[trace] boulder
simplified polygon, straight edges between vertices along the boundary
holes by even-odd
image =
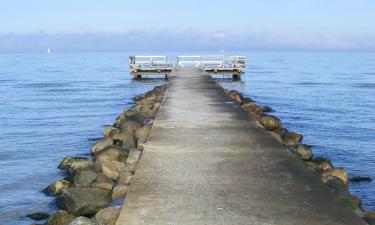
[[[112,179],[112,180],[116,180],[118,178],[121,171],[121,170],[125,169],[125,163],[116,161],[102,161],[100,165],[101,170],[104,175]]]
[[[82,157],[75,157],[67,156],[59,163],[58,168],[64,170],[69,170],[70,167],[73,162],[77,162],[90,160],[88,158]]]
[[[101,209],[107,207],[110,203],[112,199],[112,195],[111,191],[99,188],[87,187],[70,187],[72,188],[65,189],[62,194],[58,196],[56,202],[57,206],[61,209],[66,210],[78,216],[93,215]]]
[[[145,142],[146,143],[149,136],[150,130],[151,130],[151,126],[144,126],[142,127],[137,129],[135,133],[135,138],[137,142],[137,148],[143,150],[145,146]]]
[[[283,144],[288,146],[292,146],[297,144],[301,142],[303,138],[303,136],[302,135],[295,132],[288,131],[287,129],[282,129],[278,131],[278,132],[281,137],[283,141]]]
[[[69,172],[72,176],[73,175],[79,172],[84,170],[88,170],[93,169],[93,161],[89,159],[88,160],[82,161],[77,161],[72,163],[69,168]]]
[[[75,215],[71,213],[66,211],[61,210],[59,211],[58,211],[48,218],[46,225],[67,225],[72,221],[75,219]]]
[[[96,214],[94,219],[98,225],[115,225],[120,214],[122,207],[118,206],[114,206],[116,207],[111,207],[105,208],[101,210]]]
[[[259,122],[268,130],[273,131],[282,129],[282,125],[280,120],[275,116],[269,115],[265,115],[261,117],[260,116]]]
[[[104,136],[109,139],[111,139],[112,138],[114,134],[118,134],[120,131],[119,129],[112,126],[110,127],[106,127],[104,130]]]
[[[243,102],[242,101],[242,97],[243,99],[242,95],[237,91],[235,90],[231,90],[227,93],[229,97],[233,99],[239,103]]]
[[[329,170],[333,169],[333,167],[330,160],[322,157],[318,157],[311,160],[307,161],[304,162],[307,167],[315,171],[320,172],[327,170]]]
[[[136,148],[134,148],[130,150],[129,155],[126,161],[126,170],[130,172],[135,172],[137,166],[141,156],[142,152],[142,151]]]
[[[97,225],[97,223],[93,221],[88,218],[80,216],[80,217],[75,218],[69,225]]]
[[[121,184],[117,184],[113,189],[112,196],[112,200],[115,200],[126,196],[127,193],[129,188],[129,185]]]
[[[126,120],[125,113],[124,115],[123,113],[119,115],[116,119],[113,125],[113,127],[118,128],[122,127],[121,126]]]
[[[34,220],[44,220],[48,218],[49,216],[49,214],[48,213],[40,212],[35,212],[37,213],[32,213],[25,216],[27,217]]]
[[[153,90],[146,92],[144,98],[147,100],[156,100],[157,96],[157,95],[154,90]]]
[[[134,172],[131,172],[126,170],[122,170],[120,173],[118,181],[119,184],[124,184],[129,185],[131,182],[134,176]]]
[[[339,179],[345,187],[346,186],[348,185],[348,178],[347,171],[343,168],[332,168],[334,169],[325,170],[320,172],[321,180],[322,178],[323,183],[326,183],[335,178]]]
[[[302,159],[306,161],[311,160],[313,156],[312,149],[307,145],[303,144],[299,144],[296,148],[296,152]]]
[[[118,178],[120,172],[124,167],[125,169],[125,162],[127,158],[128,154],[128,152],[120,148],[116,147],[111,147],[103,151],[95,157],[95,169],[98,171],[102,171],[104,175],[114,180]]]
[[[63,180],[59,180],[53,183],[43,190],[43,192],[50,196],[55,196],[61,194],[63,190],[72,186],[72,183],[66,180],[62,179]]]
[[[96,181],[90,186],[100,188],[108,190],[112,190],[114,184],[113,180],[102,173],[100,173],[96,179]]]
[[[271,107],[267,106],[263,106],[261,107],[263,112],[272,112],[273,110]]]
[[[105,138],[101,139],[97,142],[96,142],[91,149],[91,153],[94,155],[107,148],[113,145],[114,143],[113,139],[109,138]]]
[[[129,153],[125,150],[119,147],[113,146],[112,146],[108,148],[100,152],[100,153],[96,155],[94,159],[95,165],[99,164],[104,161],[112,161],[125,162],[127,158]]]
[[[75,186],[82,186],[87,187],[91,185],[96,179],[98,175],[92,170],[84,170],[77,172],[74,176],[74,182]]]
[[[372,178],[371,177],[363,176],[357,176],[352,178],[348,181],[353,182],[371,182],[372,180]]]
[[[136,145],[136,143],[134,135],[134,131],[133,130],[129,130],[127,131],[121,131],[121,133],[117,134],[116,133],[113,137],[114,142],[116,146],[119,146],[125,149],[130,149],[135,147]]]

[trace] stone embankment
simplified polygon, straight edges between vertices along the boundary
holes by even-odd
[[[44,191],[47,195],[56,196],[56,203],[59,210],[47,219],[46,225],[115,225],[122,206],[112,206],[114,201],[123,199],[126,194],[133,177],[149,134],[153,124],[153,120],[159,109],[159,107],[168,86],[156,86],[154,89],[146,93],[143,97],[139,96],[135,98],[135,106],[125,109],[118,117],[112,126],[104,128],[104,137],[97,142],[91,149],[92,158],[68,156],[63,159],[58,166],[59,169],[66,171],[67,175],[65,178],[57,181],[48,186]],[[36,220],[41,219],[46,219],[46,214],[42,213],[35,213],[28,216]]]
[[[325,184],[345,203],[358,215],[370,224],[375,224],[375,212],[365,212],[362,208],[362,203],[359,197],[351,195],[348,189],[349,185],[349,181],[348,174],[345,168],[335,168],[332,163],[331,160],[323,157],[313,157],[313,152],[310,146],[306,144],[302,144],[303,137],[301,134],[288,130],[284,128],[280,119],[273,115],[268,114],[273,111],[271,107],[267,106],[259,106],[250,98],[243,97],[242,94],[235,90],[229,90],[225,89],[226,94],[240,105],[242,109],[253,115],[264,128],[269,131],[271,135],[293,153],[299,156],[307,168],[315,172],[320,177],[321,181]],[[351,182],[371,181],[371,177],[355,177],[350,179]]]

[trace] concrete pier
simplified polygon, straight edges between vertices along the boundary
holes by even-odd
[[[153,126],[149,142],[145,149],[122,211],[116,225],[259,225],[366,225],[359,217],[322,183],[317,175],[306,168],[301,160],[283,147],[253,118],[239,108],[236,103],[229,99],[222,90],[207,73],[185,68],[176,70],[176,76],[169,80],[169,88]]]

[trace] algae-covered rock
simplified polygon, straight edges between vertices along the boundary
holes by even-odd
[[[69,172],[72,176],[73,175],[81,171],[85,170],[89,170],[93,168],[93,161],[91,160],[85,160],[83,161],[77,161],[72,163],[69,168]]]
[[[70,187],[72,188],[65,189],[62,194],[58,196],[56,201],[57,205],[60,209],[66,210],[74,214],[79,216],[90,215],[94,214],[101,209],[107,207],[110,203],[112,199],[112,195],[111,191],[103,189],[91,187]]]
[[[325,170],[320,172],[320,175],[323,182],[326,183],[335,178],[337,178],[341,181],[343,185],[347,186],[348,184],[348,176],[347,172],[345,168],[332,168],[334,169]]]
[[[74,184],[77,186],[84,186],[86,187],[91,185],[96,179],[98,175],[92,170],[83,170],[81,171],[80,171],[74,175]]]
[[[97,224],[100,225],[115,225],[120,214],[122,207],[118,206],[114,206],[116,207],[111,207],[105,208],[101,210],[96,214],[94,218]]]
[[[48,218],[46,225],[69,225],[70,222],[74,220],[76,216],[75,215],[71,213],[66,211],[61,210],[59,211],[58,211]]]
[[[312,159],[313,155],[312,150],[308,145],[303,144],[299,144],[296,148],[296,152],[303,160],[307,161],[311,159]]]
[[[65,170],[69,170],[69,169],[72,164],[72,163],[77,162],[86,161],[90,159],[83,157],[78,157],[66,156],[60,163],[58,166],[59,169]]]
[[[54,196],[61,194],[63,190],[72,186],[72,183],[66,180],[62,179],[63,180],[59,180],[53,183],[43,190],[43,192],[47,194],[47,195]]]
[[[268,130],[273,131],[278,130],[282,128],[282,124],[280,120],[275,116],[269,115],[265,115],[261,117],[260,116],[259,122]]]

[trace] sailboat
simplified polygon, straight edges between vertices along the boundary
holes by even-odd
[[[47,49],[47,54],[50,54],[51,52],[50,48]]]

